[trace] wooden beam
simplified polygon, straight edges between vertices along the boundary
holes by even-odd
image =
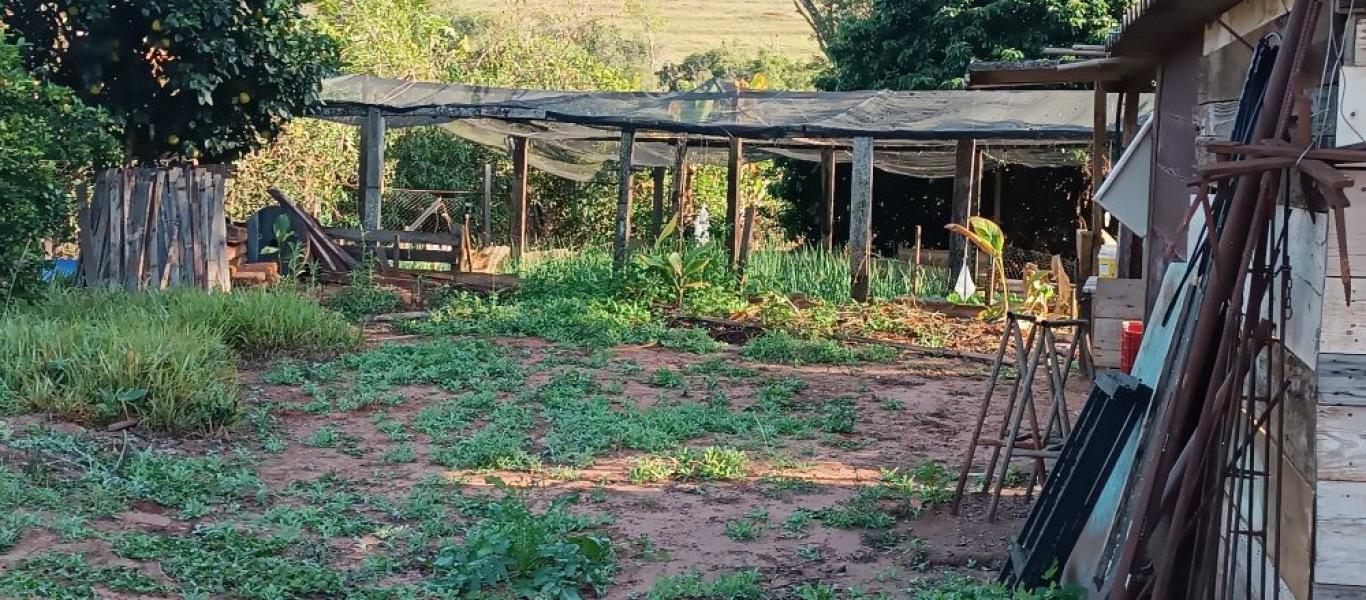
[[[974,177],[977,146],[975,140],[959,140],[957,148],[954,184],[950,220],[954,223],[967,226],[974,194],[975,181]],[[950,282],[955,284],[966,259],[967,242],[961,235],[950,235],[949,266]]]
[[[849,238],[849,246],[851,265],[851,295],[854,300],[862,302],[868,301],[869,294],[871,251],[871,224],[874,146],[871,138],[855,138],[851,176],[851,208]]]
[[[651,235],[652,241],[658,238],[662,230],[664,219],[666,179],[666,167],[656,167],[652,169],[653,191],[651,218]]]
[[[366,229],[376,230],[381,228],[381,207],[383,183],[383,171],[385,140],[385,121],[378,108],[368,108],[360,134],[361,158],[359,174],[359,203],[362,223]]]
[[[742,183],[743,143],[739,138],[732,137],[729,141],[729,151],[727,167],[727,191],[726,222],[728,226],[727,241],[727,257],[729,264],[733,265],[737,264],[740,245],[739,241],[742,233],[741,212],[743,202],[741,188]]]
[[[835,148],[821,150],[821,180],[822,184],[820,217],[821,247],[827,251],[833,251],[834,211],[837,176]]]
[[[513,178],[511,190],[511,221],[510,225],[511,255],[514,260],[521,258],[526,248],[527,224],[527,210],[528,176],[529,167],[528,158],[528,150],[529,142],[526,137],[512,137]]]
[[[632,192],[632,169],[635,131],[626,129],[621,132],[619,163],[619,184],[615,223],[615,232],[613,250],[613,261],[615,268],[622,269],[625,265],[631,232]]]
[[[483,193],[481,205],[481,241],[483,246],[489,246],[492,242],[492,212],[491,214],[493,187],[493,167],[491,163],[485,163],[483,175]]]

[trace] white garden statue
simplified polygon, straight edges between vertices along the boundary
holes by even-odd
[[[710,222],[709,213],[706,207],[701,206],[694,220],[694,238],[698,245],[705,245],[709,243],[710,233]]]

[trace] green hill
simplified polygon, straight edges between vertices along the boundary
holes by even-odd
[[[510,10],[537,10],[555,14],[585,14],[602,17],[631,34],[637,34],[651,41],[654,49],[652,61],[656,67],[668,62],[676,62],[689,54],[708,50],[727,43],[746,53],[767,49],[792,58],[803,58],[820,53],[809,26],[790,0],[444,0],[450,9],[477,12],[496,12]]]

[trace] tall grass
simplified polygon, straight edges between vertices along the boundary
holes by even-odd
[[[234,422],[243,409],[238,399],[235,366],[240,355],[288,352],[310,353],[354,347],[360,340],[360,333],[339,314],[321,308],[316,302],[285,290],[252,290],[229,294],[211,294],[195,290],[135,294],[113,291],[54,289],[45,301],[0,314],[0,407],[4,412],[41,411],[86,424],[100,425],[132,417],[148,428],[176,432],[212,430]]]
[[[750,292],[775,291],[788,295],[800,294],[835,304],[847,304],[851,298],[850,259],[847,252],[833,252],[815,249],[800,249],[791,251],[765,250],[751,256],[746,272]],[[915,288],[914,268],[898,261],[886,260],[874,260],[871,265],[870,296],[876,299],[888,299],[905,296],[942,297],[951,290],[945,270],[934,267],[921,267],[921,286],[918,295]]]

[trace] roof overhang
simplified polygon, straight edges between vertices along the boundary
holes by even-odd
[[[1187,41],[1189,35],[1201,32],[1203,27],[1243,0],[1139,0],[1126,13],[1120,30],[1112,35],[1107,47],[1112,56],[1135,56],[1161,54],[1174,45]]]
[[[1149,91],[1150,83],[1154,69],[1154,61],[1145,57],[1107,57],[1079,61],[1041,60],[1014,62],[977,62],[969,66],[967,88],[972,89],[982,89],[1063,84],[1099,83],[1108,88],[1125,88],[1124,91]]]

